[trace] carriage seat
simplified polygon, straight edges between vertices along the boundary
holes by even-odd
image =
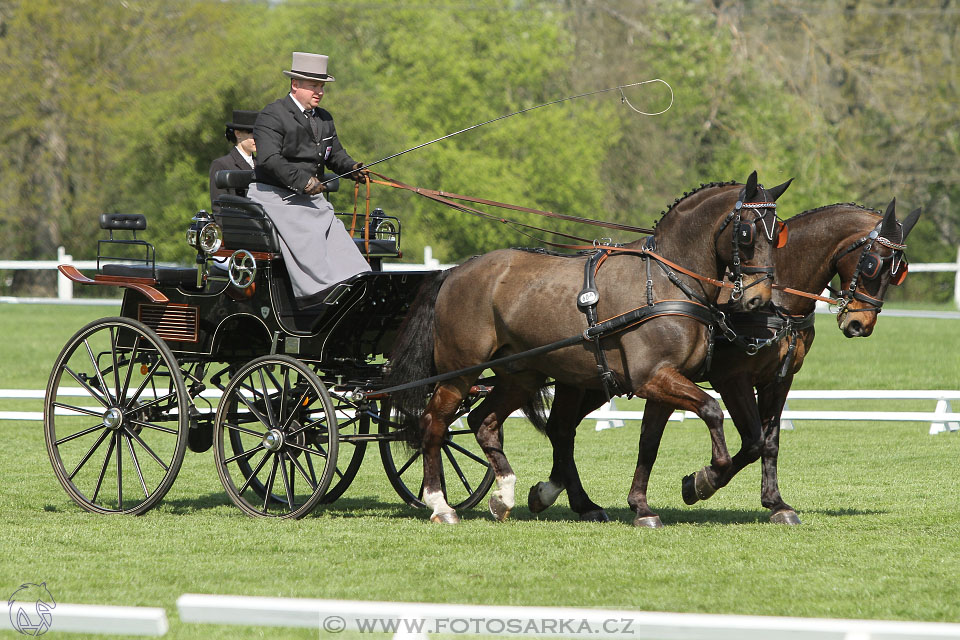
[[[156,282],[161,285],[190,288],[196,288],[197,278],[197,268],[156,266]],[[153,280],[154,276],[154,268],[150,265],[105,264],[100,267],[101,275],[129,278],[142,278]]]
[[[222,194],[215,200],[220,210],[213,213],[214,218],[223,231],[223,248],[231,251],[242,249],[261,252],[280,253],[280,245],[279,234],[260,204],[250,199],[230,194]],[[220,171],[218,175],[225,173],[253,173],[237,171],[233,172]]]

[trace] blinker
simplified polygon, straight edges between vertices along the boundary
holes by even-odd
[[[742,246],[752,246],[754,242],[754,238],[755,228],[753,224],[748,224],[744,223],[739,225],[738,232],[738,243]]]
[[[876,278],[879,274],[882,263],[882,260],[878,254],[869,251],[863,258],[861,269],[861,273],[864,278],[871,280]]]

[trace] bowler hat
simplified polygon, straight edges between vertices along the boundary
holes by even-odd
[[[238,110],[233,110],[232,122],[226,123],[226,127],[236,130],[247,131],[252,132],[259,112],[258,111]]]
[[[284,70],[283,74],[291,78],[310,80],[317,80],[325,82],[334,82],[334,78],[327,73],[328,56],[303,52],[293,52],[292,56],[291,71]]]

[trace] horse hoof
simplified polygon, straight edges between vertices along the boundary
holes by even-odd
[[[460,524],[460,519],[455,511],[449,511],[451,512],[436,513],[431,516],[431,522],[445,524]]]
[[[770,518],[770,522],[775,524],[794,525],[798,525],[802,523],[795,511],[791,509],[783,509],[772,514]]]
[[[688,505],[692,505],[699,501],[695,487],[694,473],[686,476],[682,479],[681,493],[683,501]]]
[[[531,512],[535,514],[540,513],[550,506],[540,499],[539,484],[531,486],[528,496],[528,507]]]
[[[495,494],[489,498],[489,509],[491,514],[497,521],[502,522],[507,519],[513,507],[509,507]]]
[[[579,518],[581,521],[598,522],[609,522],[610,519],[605,510],[601,509],[589,511],[580,514]]]
[[[658,529],[664,527],[658,515],[651,515],[653,516],[636,517],[633,523],[635,527]]]

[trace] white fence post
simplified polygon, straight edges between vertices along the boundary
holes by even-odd
[[[58,271],[57,274],[58,280],[57,285],[58,299],[63,300],[69,300],[73,299],[73,282]],[[57,250],[57,260],[58,264],[71,263],[73,260],[72,255],[66,255],[64,246],[59,246]]]

